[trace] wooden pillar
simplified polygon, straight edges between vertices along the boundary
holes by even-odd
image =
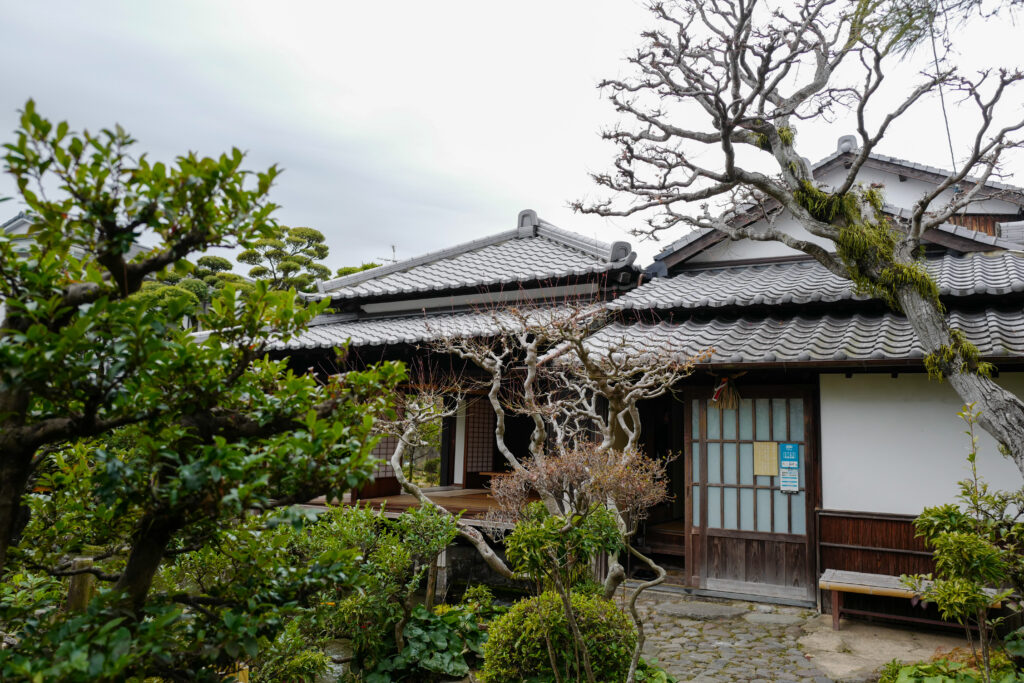
[[[437,584],[438,564],[438,559],[436,556],[431,562],[428,569],[428,573],[426,591],[424,605],[427,610],[432,610],[435,603],[436,588]]]
[[[90,573],[70,575],[67,607],[67,611],[84,612],[95,592],[96,582],[96,576]],[[75,570],[89,568],[94,564],[92,558],[79,557],[73,559],[71,568]]]
[[[837,590],[831,590],[832,629],[836,631],[840,630],[840,622],[842,606],[842,593]]]
[[[447,582],[447,548],[438,555],[436,562],[437,567],[436,572],[436,587],[435,591],[443,595],[446,593],[448,585]]]

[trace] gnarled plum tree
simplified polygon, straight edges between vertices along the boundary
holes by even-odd
[[[990,378],[990,366],[979,359],[977,350],[949,325],[938,291],[918,261],[923,235],[971,205],[993,195],[985,183],[998,177],[1008,152],[1021,148],[1024,120],[1007,110],[1009,94],[1024,78],[1018,70],[994,69],[972,76],[939,55],[925,66],[919,78],[894,99],[882,83],[931,25],[937,8],[928,0],[800,0],[795,3],[682,1],[650,4],[659,26],[644,34],[645,44],[629,59],[634,75],[601,83],[623,122],[602,134],[619,148],[613,171],[592,176],[611,196],[595,203],[576,202],[577,210],[604,216],[644,216],[645,224],[634,232],[649,236],[677,227],[713,229],[734,240],[776,241],[813,257],[831,272],[852,281],[857,290],[877,296],[906,315],[927,354],[928,373],[946,379],[964,401],[981,410],[980,424],[1005,448],[1024,475],[1024,403]],[[958,169],[922,194],[906,216],[885,216],[878,192],[857,183],[858,173],[898,120],[940,88],[955,92],[977,121],[974,129],[964,133]],[[827,188],[816,183],[809,164],[799,151],[796,123],[810,119],[832,120],[841,110],[849,113],[856,131],[855,154],[840,183]],[[790,215],[815,241],[776,227],[776,219]],[[980,3],[969,0],[949,7],[950,17],[971,14]],[[764,220],[742,224],[731,219],[744,212],[756,212]]]

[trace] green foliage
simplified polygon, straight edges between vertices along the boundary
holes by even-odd
[[[276,234],[268,192],[277,172],[251,173],[242,169],[243,154],[236,150],[219,158],[179,157],[173,164],[155,163],[132,151],[133,140],[121,129],[79,134],[41,118],[30,101],[4,160],[31,212],[30,241],[0,236],[0,296],[7,308],[0,332],[0,452],[0,571],[5,588],[0,603],[0,631],[16,634],[17,642],[0,650],[1,680],[124,681],[159,675],[182,680],[221,680],[239,658],[256,656],[262,643],[275,641],[287,620],[327,589],[350,585],[357,566],[353,552],[337,547],[311,552],[285,530],[305,527],[309,520],[291,505],[319,495],[335,498],[366,480],[373,468],[374,420],[392,413],[391,394],[405,376],[401,365],[390,364],[333,378],[326,383],[290,372],[286,362],[265,357],[272,339],[289,340],[323,309],[258,282],[246,297],[230,283],[210,295],[209,304],[199,309],[187,259],[211,247],[241,245]],[[62,612],[63,593],[29,572],[63,574],[78,555],[93,559],[101,587],[84,613]],[[180,328],[184,314],[193,314],[207,334],[199,338]],[[162,272],[173,287],[143,288],[143,283]],[[214,271],[224,264],[203,257],[201,267]],[[151,250],[138,244],[142,235],[157,242]]]
[[[480,673],[483,680],[489,683],[503,683],[509,681],[523,681],[550,682],[555,680],[551,659],[553,655],[563,681],[582,680],[581,664],[572,657],[574,645],[561,599],[555,591],[521,601],[491,624],[487,642],[484,647],[484,666]],[[589,653],[597,681],[620,681],[625,679],[636,642],[636,633],[632,622],[615,604],[600,597],[573,594],[570,600]]]
[[[904,665],[900,660],[894,658],[885,664],[879,673],[878,683],[894,683],[899,675],[900,671]]]
[[[184,280],[176,285],[161,284],[156,282],[144,282],[140,291],[133,296],[142,307],[181,310],[186,316],[194,316],[200,307],[200,298],[191,286],[185,284],[189,280]]]
[[[924,364],[930,378],[941,381],[949,374],[954,374],[964,372],[972,372],[990,378],[995,368],[992,364],[981,360],[980,353],[976,346],[969,342],[962,331],[953,329],[950,333],[952,344],[942,346],[938,351],[928,354],[924,359]]]
[[[239,262],[252,266],[248,273],[251,278],[268,282],[273,289],[283,290],[294,289],[301,291],[310,291],[315,280],[324,280],[330,277],[330,270],[319,262],[328,256],[329,250],[323,234],[313,228],[282,228],[277,234],[256,240],[252,247],[238,255]]]
[[[308,612],[323,592],[351,586],[357,569],[355,552],[306,546],[303,522],[286,514],[276,513],[247,519],[197,551],[183,553],[161,571],[141,619],[121,608],[115,592],[103,588],[84,614],[54,614],[55,599],[20,605],[0,604],[0,618],[21,624],[18,647],[0,657],[0,668],[5,680],[24,680],[42,674],[46,680],[79,681],[122,681],[175,670],[190,680],[218,680],[242,658],[256,661],[254,670],[311,667],[321,658],[297,648],[291,635],[279,636],[288,621]],[[88,661],[90,666],[84,669],[77,663]],[[297,680],[266,677],[262,680]]]
[[[285,628],[272,644],[261,652],[258,659],[258,665],[251,670],[253,683],[276,683],[280,681],[293,681],[297,683],[313,683],[317,677],[326,673],[330,669],[331,659],[321,650],[309,647],[309,640],[301,628],[301,620],[292,620]]]
[[[208,305],[217,292],[226,286],[231,285],[244,294],[251,292],[251,283],[231,271],[232,263],[221,256],[204,255],[194,264],[184,260],[156,274],[155,282],[143,284],[143,291],[149,286],[173,286],[191,292],[202,306]]]
[[[595,506],[587,515],[575,515],[570,519],[550,514],[542,503],[536,502],[529,504],[512,532],[506,538],[506,556],[515,572],[529,574],[539,589],[548,586],[557,578],[564,587],[575,586],[586,581],[590,577],[589,562],[600,553],[618,553],[623,547],[622,538],[612,512],[601,506]]]
[[[640,658],[637,669],[635,679],[639,683],[678,683],[678,679],[663,669]]]
[[[916,532],[933,551],[937,576],[933,581],[931,575],[904,577],[904,581],[916,590],[922,598],[936,603],[943,618],[978,626],[983,671],[987,682],[991,666],[990,633],[1003,619],[988,620],[989,605],[1005,600],[1017,590],[1024,575],[1024,547],[1021,542],[1024,526],[1019,520],[1023,493],[1019,491],[1011,494],[990,491],[987,484],[977,476],[977,438],[973,430],[979,414],[974,412],[973,406],[965,406],[959,414],[966,424],[972,448],[967,459],[971,468],[971,478],[960,482],[960,506],[948,504],[925,509],[915,521]],[[1009,583],[1014,589],[1002,589]]]
[[[468,587],[463,594],[461,599],[460,604],[470,610],[485,617],[493,614],[494,609],[493,605],[494,597],[490,589],[486,585],[480,584],[474,586]]]
[[[232,268],[232,264],[228,259],[221,257],[210,255],[204,255],[197,260],[195,268],[193,272],[194,277],[202,279],[208,276],[223,272],[229,272]]]
[[[338,268],[335,274],[336,279],[349,275],[374,268],[380,267],[381,264],[373,262],[367,262],[369,263],[364,263],[359,266],[347,266]]]
[[[341,547],[356,549],[362,558],[359,565],[361,583],[359,591],[343,590],[323,595],[321,601],[331,608],[318,610],[315,616],[317,630],[330,636],[352,639],[356,667],[368,671],[376,669],[379,663],[391,657],[400,656],[397,641],[405,635],[402,624],[412,616],[414,594],[419,588],[430,564],[454,539],[457,533],[456,520],[428,505],[408,510],[394,520],[388,520],[367,507],[331,508],[324,517],[320,532],[330,534]]]
[[[1024,657],[1024,626],[1010,632],[1004,637],[1003,646],[1006,652],[1013,657],[1020,658]]]
[[[915,289],[923,298],[933,302],[942,309],[937,286],[920,263],[904,264],[897,261],[895,251],[899,235],[882,215],[884,200],[879,189],[858,187],[843,195],[831,193],[817,187],[809,181],[804,181],[801,187],[794,192],[794,197],[815,219],[838,227],[837,253],[845,265],[857,293],[879,298],[896,311],[902,311],[897,294],[899,290],[908,287]],[[864,215],[867,209],[873,215]]]
[[[1011,667],[994,670],[991,679],[986,678],[980,669],[970,667],[962,663],[942,660],[931,662],[900,666],[897,660],[886,665],[878,683],[981,683],[990,679],[993,683],[1019,683],[1024,681],[1024,674],[1017,673]]]
[[[471,664],[482,655],[487,633],[481,628],[477,612],[465,607],[454,607],[433,612],[419,605],[412,612],[404,631],[406,644],[401,652],[382,658],[371,672],[365,676],[366,683],[389,683],[393,681],[424,681],[464,677],[469,674]]]

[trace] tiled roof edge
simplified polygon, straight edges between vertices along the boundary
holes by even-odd
[[[380,276],[402,271],[431,262],[458,255],[483,247],[517,237],[519,231],[515,229],[505,231],[416,257],[322,282],[318,286],[319,292],[326,293],[334,289],[359,284],[376,278]]]
[[[541,219],[537,227],[536,236],[545,237],[569,247],[583,252],[600,259],[611,262],[612,258],[613,245],[563,229]]]
[[[25,211],[20,211],[15,215],[1,224],[0,223],[0,228],[4,229],[17,223],[19,220],[28,219],[28,215]]]
[[[693,228],[692,230],[673,242],[663,250],[653,257],[655,261],[659,261],[700,238],[714,231],[712,228]]]
[[[953,173],[949,170],[877,153],[870,153],[866,162],[873,162],[886,163],[901,166],[909,170],[925,173],[942,178],[947,178]],[[812,165],[812,171],[821,171],[841,159],[854,160],[859,152],[855,150],[850,152],[838,151],[832,153]],[[993,180],[989,180],[984,183],[984,187],[1002,191],[1008,191],[1024,195],[1024,188]],[[965,183],[977,183],[977,178],[969,176],[963,179]]]

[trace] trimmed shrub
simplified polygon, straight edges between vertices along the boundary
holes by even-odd
[[[510,681],[554,681],[551,659],[552,652],[563,680],[575,680],[568,672],[575,671],[574,644],[561,599],[556,592],[548,591],[539,596],[520,601],[504,615],[492,622],[484,649],[484,665],[480,678],[487,683],[506,683]],[[596,680],[610,683],[624,680],[636,641],[636,631],[631,621],[615,604],[598,596],[573,593],[571,599],[577,622],[587,647]]]

